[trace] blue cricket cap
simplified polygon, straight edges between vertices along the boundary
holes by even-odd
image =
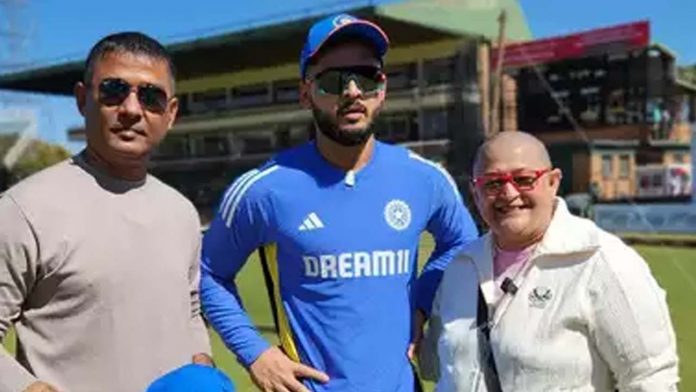
[[[181,367],[155,380],[148,388],[145,392],[196,392],[200,391],[213,392],[235,392],[234,386],[230,379],[219,370],[209,366],[194,364],[190,364]]]
[[[301,53],[300,64],[301,77],[304,78],[306,73],[306,69],[310,59],[317,54],[320,49],[330,40],[345,34],[351,35],[364,38],[366,42],[371,44],[375,47],[377,55],[381,58],[386,54],[389,46],[389,39],[385,32],[378,26],[370,21],[360,19],[348,14],[340,14],[327,17],[317,22],[310,28],[303,48]]]

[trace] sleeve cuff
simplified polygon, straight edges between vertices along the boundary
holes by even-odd
[[[238,359],[245,368],[249,368],[253,362],[255,362],[260,355],[272,346],[262,338],[258,338],[258,340],[252,344],[245,348],[238,351]]]
[[[428,319],[431,313],[435,290],[436,290],[436,286],[432,285],[431,282],[424,281],[423,276],[416,281],[416,289],[414,293],[414,303],[415,309],[421,310]],[[439,281],[436,283],[439,284]]]

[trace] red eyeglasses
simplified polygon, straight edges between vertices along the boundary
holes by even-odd
[[[491,173],[475,177],[472,181],[473,185],[483,190],[487,195],[496,195],[501,192],[507,183],[511,183],[517,191],[521,192],[533,190],[535,187],[538,179],[553,169],[547,167],[546,169],[530,170],[522,170],[510,172]]]

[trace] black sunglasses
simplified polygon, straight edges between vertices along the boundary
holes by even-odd
[[[134,87],[124,80],[117,78],[106,78],[101,81],[98,86],[99,100],[100,103],[107,106],[114,106],[121,105],[131,92]],[[145,110],[157,113],[163,113],[166,109],[169,98],[163,89],[153,84],[142,84],[137,87],[136,95],[139,102]]]
[[[320,94],[342,95],[347,88],[350,81],[354,82],[364,95],[370,95],[375,94],[384,88],[386,77],[381,68],[374,66],[352,66],[348,67],[328,68],[318,73],[310,79],[316,82],[317,88]]]

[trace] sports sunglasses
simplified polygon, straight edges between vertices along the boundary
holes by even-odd
[[[352,66],[348,67],[339,67],[326,69],[318,73],[311,78],[316,84],[318,92],[325,95],[342,95],[347,88],[349,83],[353,81],[364,95],[373,95],[384,88],[386,77],[381,68],[374,66]]]

